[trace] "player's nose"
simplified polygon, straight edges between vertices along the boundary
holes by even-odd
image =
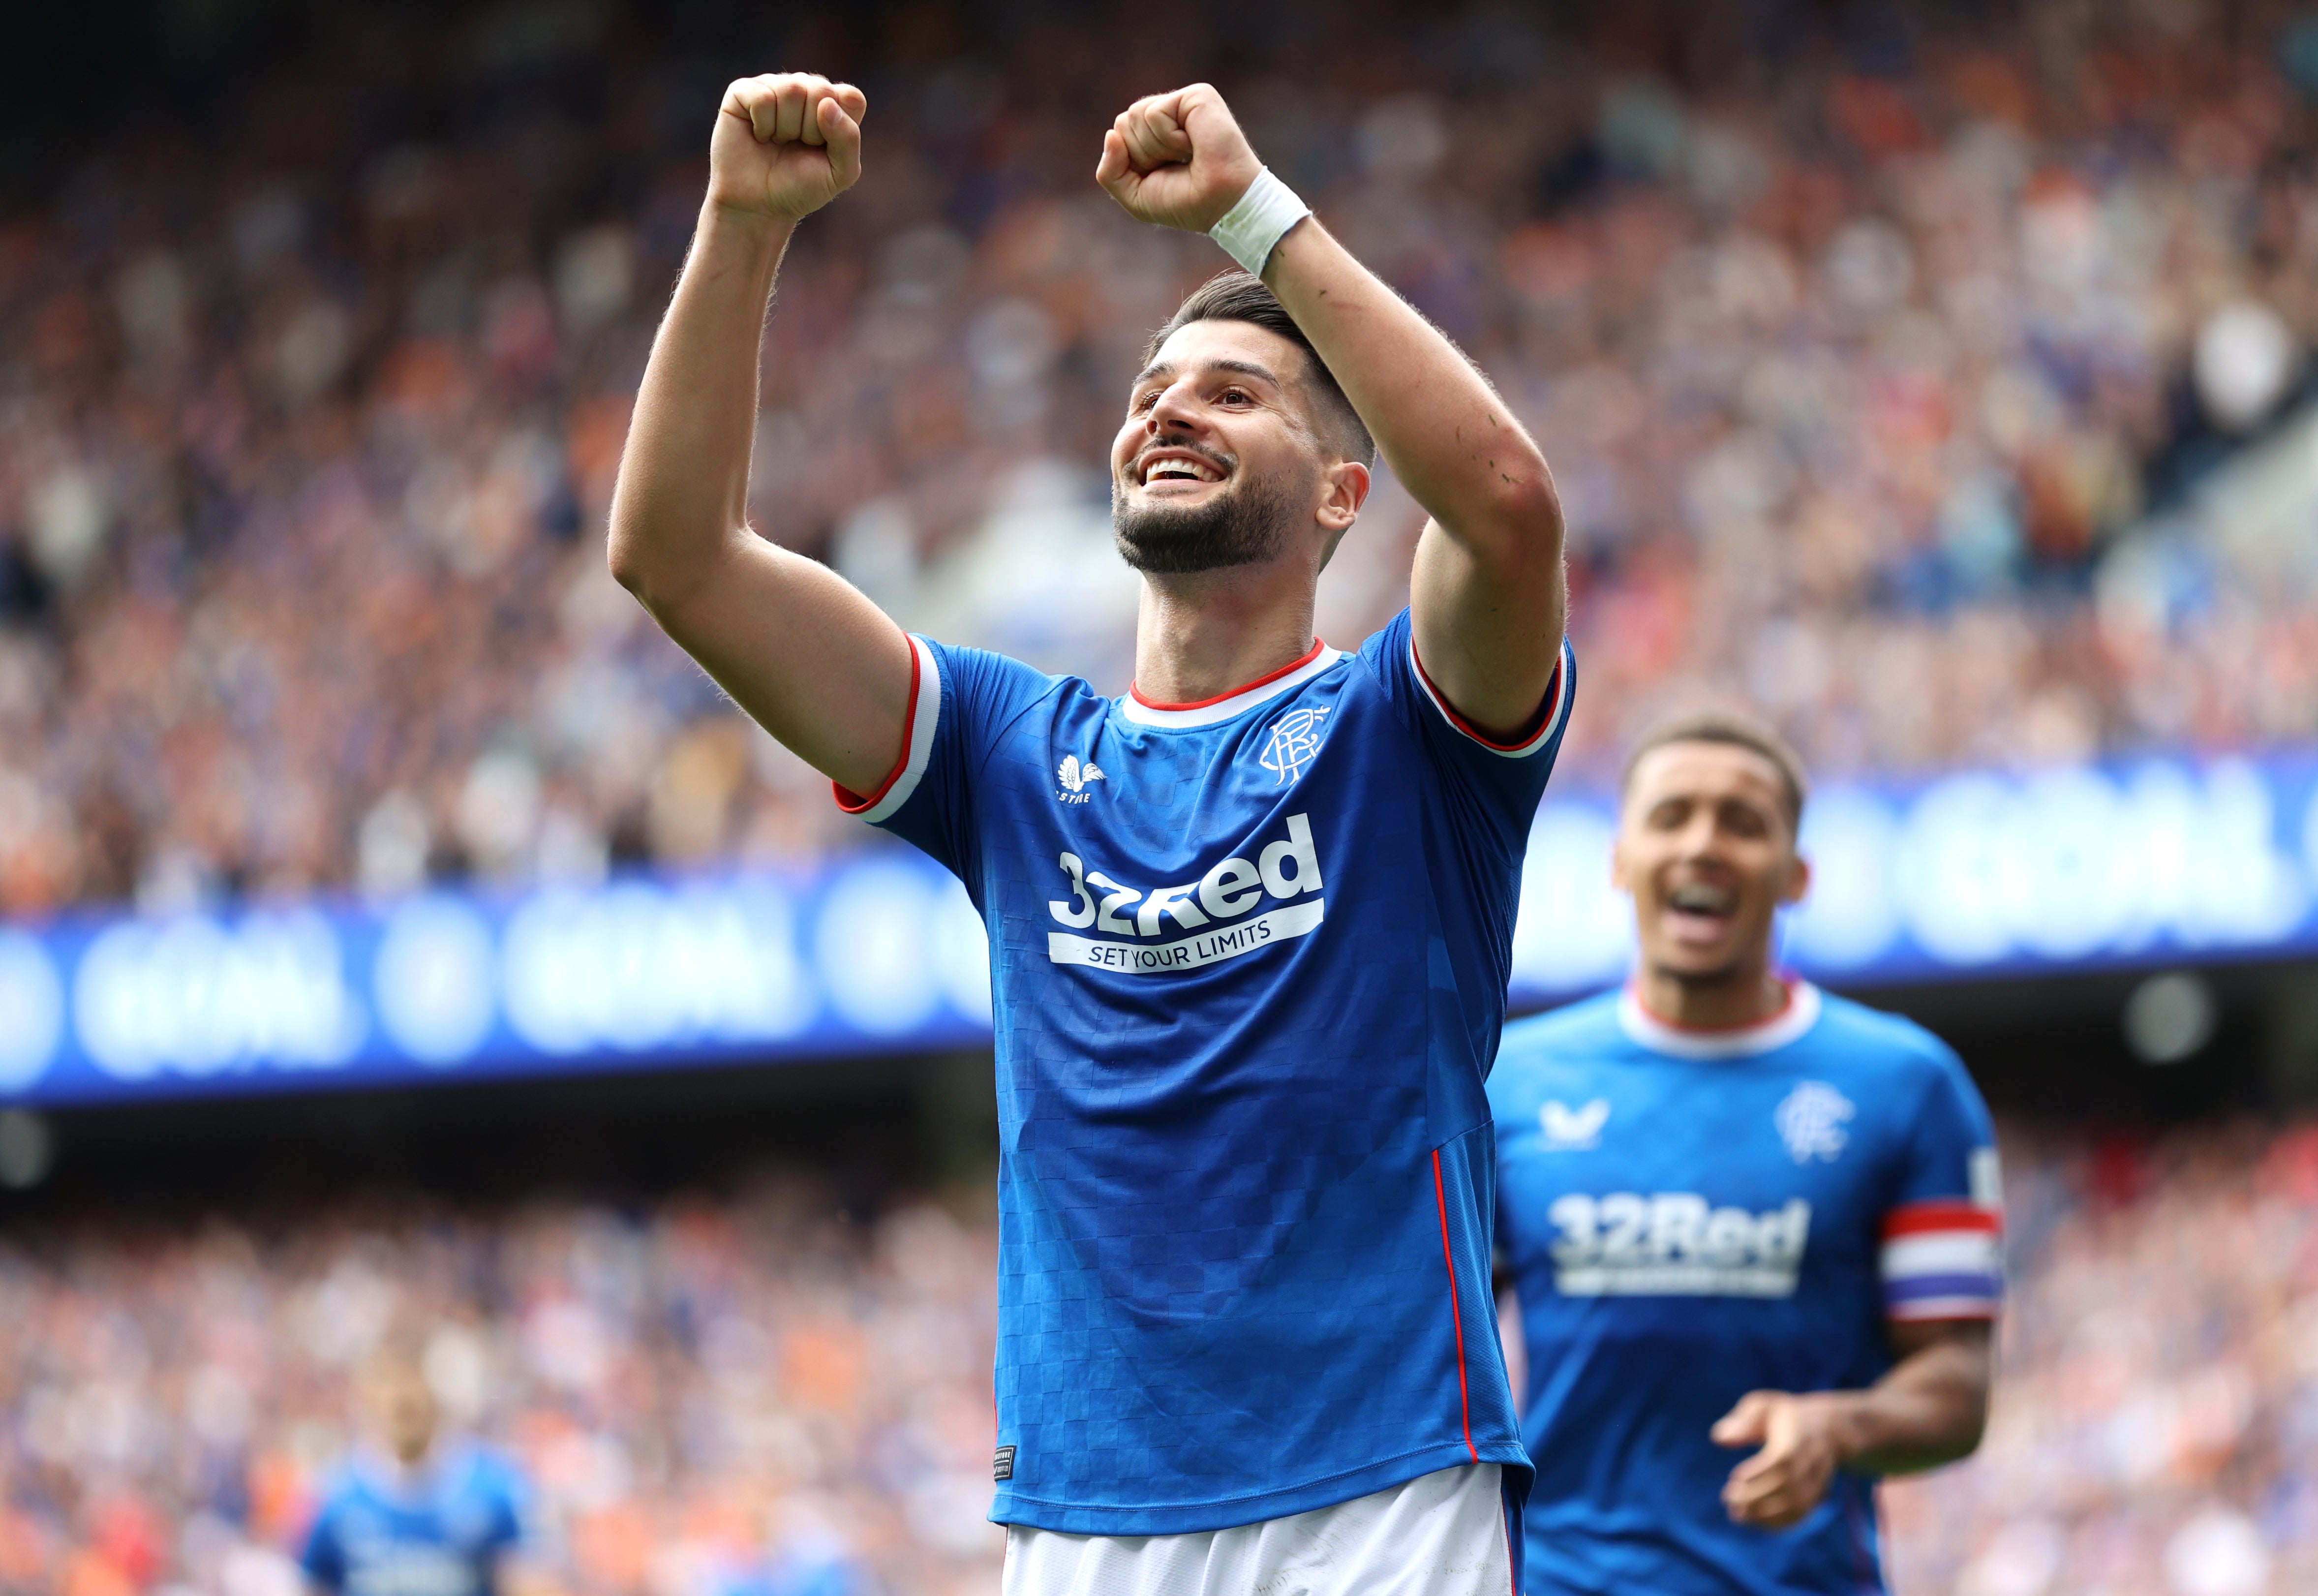
[[[1722,833],[1709,816],[1693,819],[1679,835],[1679,852],[1683,858],[1692,860],[1713,857],[1720,854]]]
[[[1179,382],[1163,390],[1146,412],[1146,429],[1152,437],[1196,432],[1205,429],[1205,421],[1192,398],[1189,383]]]

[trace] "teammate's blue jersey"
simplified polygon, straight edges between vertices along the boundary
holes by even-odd
[[[1070,1532],[1135,1535],[1229,1528],[1351,1499],[1444,1466],[1497,1461],[1517,1488],[1527,1482],[1488,1294],[1493,1158],[1484,1079],[1496,1048],[1526,835],[1566,719],[1574,670],[1565,651],[1538,729],[1514,747],[1493,746],[1457,720],[1421,676],[1405,611],[1353,656],[1321,646],[1275,675],[1197,706],[1155,706],[991,654],[917,640],[908,747],[883,789],[846,806],[916,843],[961,877],[990,933],[1001,1134],[996,1520]]]
[[[339,1596],[497,1596],[499,1562],[521,1541],[527,1488],[511,1463],[481,1448],[458,1447],[431,1460],[413,1474],[399,1474],[382,1459],[364,1459],[347,1464],[329,1483],[302,1552],[301,1565],[317,1587]]]
[[[1946,1046],[1914,1024],[1794,984],[1786,1010],[1765,1023],[1729,1032],[1685,1031],[1655,1020],[1628,994],[1611,994],[1508,1026],[1490,1087],[1500,1158],[1498,1245],[1517,1283],[1528,1364],[1523,1430],[1539,1473],[1526,1516],[1528,1591],[1704,1596],[1882,1590],[1872,1479],[1839,1470],[1825,1503],[1793,1529],[1774,1534],[1730,1522],[1719,1493],[1745,1452],[1715,1446],[1708,1431],[1747,1392],[1864,1388],[1889,1370],[1888,1321],[1992,1318],[1999,1305],[2000,1214],[1993,1132],[1977,1090]]]

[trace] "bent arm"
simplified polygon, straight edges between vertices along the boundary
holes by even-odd
[[[1264,278],[1307,335],[1375,437],[1385,461],[1430,517],[1418,543],[1412,579],[1412,618],[1419,657],[1433,683],[1462,716],[1483,730],[1509,736],[1526,729],[1540,710],[1559,658],[1566,616],[1562,516],[1552,478],[1540,450],[1485,379],[1442,333],[1351,255],[1313,216],[1285,235],[1266,263]]]
[[[1721,1495],[1732,1520],[1774,1530],[1797,1524],[1823,1500],[1838,1466],[1870,1474],[1921,1471],[1955,1461],[1976,1449],[1985,1424],[1993,1370],[1991,1327],[1982,1321],[1891,1325],[1890,1334],[1899,1361],[1880,1381],[1866,1390],[1749,1393],[1712,1428],[1712,1439],[1725,1447],[1761,1448],[1734,1467]]]
[[[1859,1473],[1898,1474],[1924,1471],[1959,1460],[1975,1451],[1985,1429],[1993,1377],[1992,1327],[1984,1321],[1892,1325],[1891,1333],[1900,1359],[1882,1379],[1865,1391],[1834,1394],[1846,1400],[1837,1431],[1845,1465]]]
[[[843,787],[868,793],[884,779],[903,743],[911,669],[911,648],[894,623],[831,570],[760,537],[745,519],[750,456],[756,422],[761,332],[779,264],[796,221],[724,202],[713,185],[669,311],[653,343],[619,470],[610,518],[608,556],[614,575],[710,676],[774,736]],[[754,134],[731,95],[720,118],[718,160],[732,165],[727,142],[793,143],[797,134]]]

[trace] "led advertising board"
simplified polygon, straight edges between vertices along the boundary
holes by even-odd
[[[991,1021],[984,930],[956,881],[912,850],[883,844],[808,869],[681,878],[637,875],[512,896],[445,890],[386,904],[328,902],[154,917],[80,912],[40,926],[0,926],[0,1102],[58,1105],[212,1093],[526,1076],[667,1064],[812,1058],[987,1044]],[[1917,786],[1837,786],[1814,796],[1804,833],[1816,885],[1785,927],[1785,958],[1799,971],[1842,987],[2318,953],[2318,750],[2260,759],[2162,760],[2024,773],[1962,772]],[[1608,884],[1612,799],[1599,793],[1556,791],[1541,807],[1532,834],[1513,960],[1513,1004],[1530,1008],[1615,982],[1631,959],[1630,906]]]

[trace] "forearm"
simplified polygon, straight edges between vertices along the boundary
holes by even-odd
[[[795,223],[728,211],[711,201],[703,206],[696,234],[642,377],[617,480],[610,518],[609,555],[615,574],[657,614],[714,575],[719,558],[735,537],[746,537],[746,496],[757,408],[761,329],[777,268]]]
[[[1312,216],[1283,236],[1266,265],[1264,278],[1315,347],[1369,428],[1397,477],[1448,536],[1495,565],[1504,563],[1559,566],[1562,526],[1552,479],[1541,454],[1487,383],[1443,335],[1358,261]]]
[[[1873,1386],[1864,1390],[1821,1393],[1811,1400],[1828,1403],[1831,1432],[1843,1466],[1860,1473],[1899,1474],[1934,1468],[1960,1459],[1977,1448],[1985,1426],[1990,1392],[1986,1353],[1963,1341],[1938,1341],[1906,1357]]]

